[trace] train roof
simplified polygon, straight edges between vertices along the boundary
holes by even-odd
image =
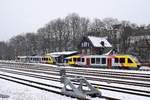
[[[62,54],[66,55],[74,53],[77,53],[79,51],[65,51],[61,52],[57,52],[49,53],[53,55],[54,54],[61,55]]]
[[[110,55],[84,55],[80,57],[100,57],[113,56],[123,57],[126,56],[127,58],[127,56],[131,57],[135,57],[134,56],[127,54],[114,54]]]
[[[79,55],[74,55],[72,56],[67,57],[64,59],[68,59],[74,57],[82,57]]]
[[[106,57],[106,55],[82,55],[84,56],[80,56],[83,57]]]
[[[17,56],[17,58],[27,58],[29,56]]]
[[[78,53],[78,51],[64,51],[62,52],[54,52],[46,54],[46,55],[50,55],[54,57],[58,57],[62,55],[69,55]]]
[[[19,58],[32,58],[43,57],[41,56],[38,55],[34,56],[16,56]]]

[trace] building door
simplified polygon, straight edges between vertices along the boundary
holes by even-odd
[[[86,58],[86,65],[89,66],[90,64],[90,58]]]
[[[107,66],[110,70],[112,67],[112,59],[111,58],[107,58]]]

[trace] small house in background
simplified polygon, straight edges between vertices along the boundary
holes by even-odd
[[[112,45],[108,42],[107,37],[99,37],[89,36],[87,37],[83,37],[83,38],[79,44],[78,47],[81,54],[86,55],[86,54],[91,55],[99,55],[104,54],[108,52],[112,49]]]

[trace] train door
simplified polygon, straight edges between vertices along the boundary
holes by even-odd
[[[111,58],[107,58],[107,65],[110,70],[112,67],[112,59]]]
[[[86,65],[89,66],[90,64],[90,58],[86,58]]]

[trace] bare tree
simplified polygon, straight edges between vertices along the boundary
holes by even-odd
[[[25,36],[21,35],[18,35],[18,36],[11,38],[9,42],[11,47],[15,48],[14,49],[14,52],[15,56],[26,55],[26,41]]]
[[[78,45],[77,40],[79,37],[80,39],[80,33],[81,35],[80,29],[81,31],[80,26],[80,17],[76,14],[74,13],[69,15],[65,18],[69,23],[68,22],[69,26],[70,38],[71,41],[72,39],[72,46],[73,44],[75,51],[77,48],[77,43]]]

